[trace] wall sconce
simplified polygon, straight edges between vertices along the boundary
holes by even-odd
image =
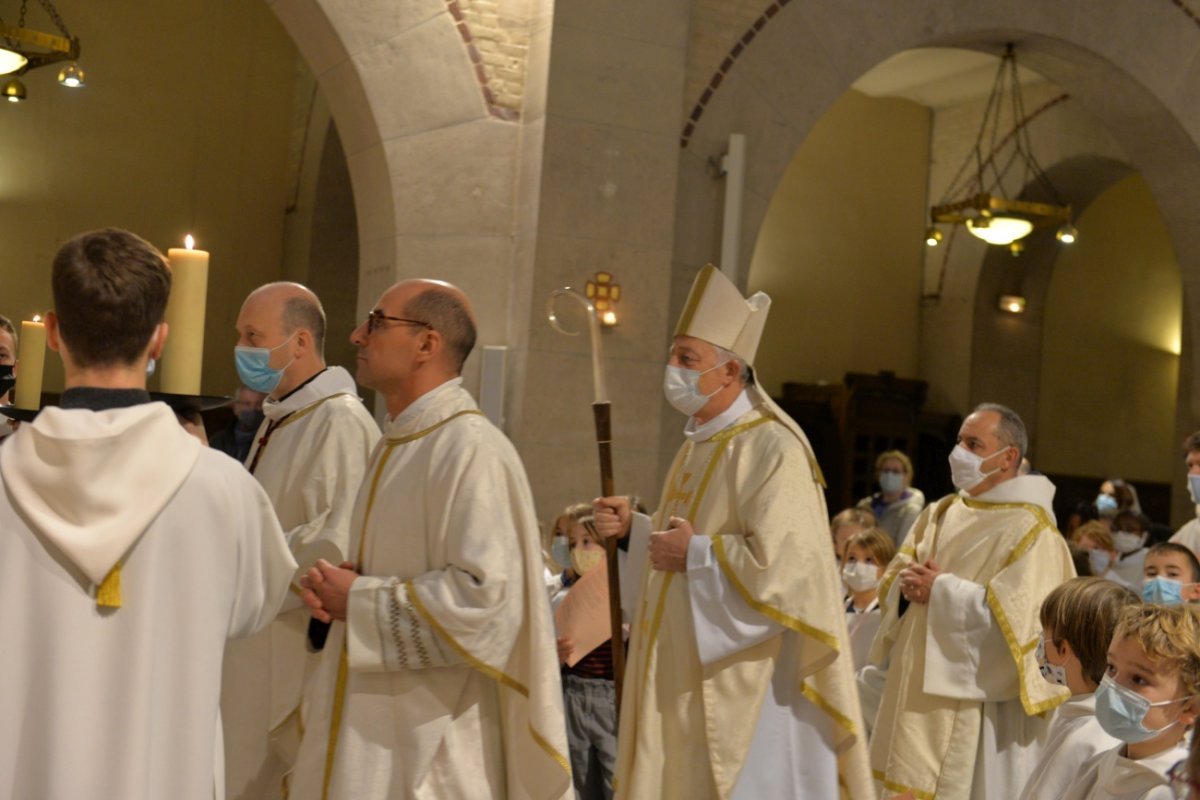
[[[1004,312],[1016,315],[1024,313],[1026,306],[1026,298],[1018,295],[1000,295],[998,302],[998,309]]]
[[[618,322],[615,306],[620,300],[621,293],[620,286],[613,281],[613,276],[606,272],[598,272],[586,282],[585,291],[586,297],[592,302],[597,316],[602,325],[606,327],[616,326]]]

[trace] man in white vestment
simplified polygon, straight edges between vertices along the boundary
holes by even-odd
[[[919,516],[879,587],[882,621],[860,681],[865,707],[878,709],[872,734],[870,763],[883,796],[959,800],[1016,797],[1038,761],[1047,726],[1047,712],[1069,699],[1070,692],[1041,678],[1034,650],[1042,634],[1039,611],[1046,594],[1075,574],[1066,542],[1056,529],[1051,502],[1056,488],[1042,475],[1018,475],[1028,444],[1024,423],[1012,410],[996,404],[981,404],[964,421],[949,459],[953,483],[960,491],[932,504]]]
[[[761,292],[746,300],[721,272],[708,265],[698,274],[675,332],[663,387],[670,404],[689,417],[684,433],[687,440],[674,461],[654,519],[631,513],[624,497],[595,500],[596,527],[603,536],[629,536],[628,580],[633,623],[621,708],[615,785],[617,796],[631,799],[778,798],[873,798],[861,712],[854,688],[852,659],[828,529],[822,477],[804,433],[756,384],[751,369],[771,300]]]
[[[1186,473],[1189,495],[1196,508],[1196,516],[1187,522],[1171,537],[1170,541],[1187,547],[1200,558],[1200,430],[1188,437],[1184,444]]]
[[[386,291],[351,339],[358,347],[358,380],[383,394],[389,415],[383,438],[373,452],[352,516],[349,563],[339,568],[322,561],[306,577],[305,601],[320,620],[335,620],[312,689],[291,795],[298,800],[375,800],[383,798],[561,798],[571,788],[560,683],[535,514],[525,472],[511,443],[486,419],[461,385],[460,370],[475,341],[475,323],[467,298],[454,287],[437,281],[402,281]]]
[[[54,309],[46,318],[47,342],[62,357],[66,387],[59,407],[44,408],[32,424],[23,424],[0,450],[0,603],[7,613],[0,678],[6,697],[0,719],[0,798],[6,800],[104,798],[127,800],[208,800],[225,796],[219,706],[222,658],[226,637],[252,634],[274,618],[296,568],[266,494],[239,464],[185,433],[169,406],[151,400],[145,389],[148,360],[161,356],[168,333],[163,317],[171,282],[169,268],[157,250],[131,233],[110,229],[80,235],[63,246],[53,262]]]
[[[362,481],[368,456],[379,437],[379,428],[359,398],[353,377],[342,367],[327,367],[324,359],[325,315],[317,296],[300,284],[282,282],[263,285],[247,297],[237,318],[236,366],[244,387],[268,394],[263,403],[264,418],[245,464],[268,494],[296,560],[307,570],[319,555],[340,564],[348,547],[353,497]],[[316,666],[319,656],[311,652],[306,638],[311,617],[294,587],[275,622],[257,636],[229,643],[226,659],[221,711],[225,722],[228,796],[233,800],[286,796],[285,777],[294,761],[302,729],[300,702],[305,678]]]

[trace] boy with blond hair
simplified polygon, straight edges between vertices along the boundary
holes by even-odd
[[[1108,651],[1107,670],[1096,692],[1096,717],[1106,732],[1124,743],[1098,755],[1083,765],[1080,775],[1065,795],[1064,800],[1168,800],[1173,797],[1167,774],[1171,767],[1188,756],[1184,737],[1200,711],[1200,616],[1191,606],[1145,604],[1124,609]]]

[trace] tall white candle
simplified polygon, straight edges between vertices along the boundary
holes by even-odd
[[[40,316],[36,315],[32,321],[22,321],[17,361],[14,405],[20,409],[39,410],[43,382],[46,341],[45,326]]]
[[[190,234],[186,238],[186,248],[172,248],[167,252],[172,274],[172,286],[165,317],[168,327],[168,335],[160,368],[160,388],[163,392],[192,395],[200,394],[209,256],[207,251],[193,249],[194,240]]]

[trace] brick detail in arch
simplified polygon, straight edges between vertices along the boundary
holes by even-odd
[[[791,0],[774,0],[765,10],[746,30],[730,50],[713,75],[691,112],[682,131],[680,145],[681,149],[686,148],[698,122],[716,91],[739,57],[749,46],[771,18],[775,17]]]
[[[495,93],[490,85],[484,61],[475,43],[465,15],[458,0],[446,0],[447,9],[454,21],[474,70],[485,104],[490,116],[505,121],[514,122],[519,120],[521,111],[498,104]]]
[[[716,91],[739,57],[749,46],[771,18],[775,17],[791,0],[774,0],[765,10],[746,30],[715,71],[709,83],[692,109],[682,130],[680,142],[681,149],[686,149],[699,121]],[[1200,15],[1191,9],[1184,0],[1168,0],[1198,27],[1200,27]]]

